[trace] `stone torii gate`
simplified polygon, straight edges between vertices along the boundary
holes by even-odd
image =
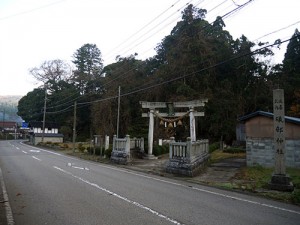
[[[153,153],[153,143],[154,121],[154,116],[161,118],[174,118],[172,119],[165,119],[170,122],[180,121],[183,117],[188,116],[190,117],[190,135],[191,141],[196,141],[196,140],[195,117],[204,116],[204,112],[199,112],[194,109],[198,107],[204,106],[208,99],[202,99],[198,100],[183,102],[149,102],[141,101],[142,108],[149,109],[149,113],[142,113],[142,117],[149,117],[149,121],[148,144],[148,155],[145,157],[151,159],[155,158],[152,153]],[[188,112],[175,112],[175,108],[188,108]],[[167,109],[167,113],[161,113],[156,109]]]

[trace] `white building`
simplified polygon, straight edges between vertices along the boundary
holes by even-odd
[[[43,122],[37,121],[32,121],[34,122],[29,122],[28,128],[29,126],[30,130],[29,132],[30,136],[30,143],[34,145],[36,145],[41,142],[42,142],[43,137],[44,138],[43,142],[49,142],[58,143],[62,143],[63,141],[63,134],[59,133],[58,132],[59,127],[58,124],[54,123],[48,122],[45,123],[45,130],[43,133]]]

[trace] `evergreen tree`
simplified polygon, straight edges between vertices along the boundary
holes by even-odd
[[[76,65],[76,69],[73,74],[73,80],[75,84],[80,90],[82,94],[87,93],[93,91],[97,89],[95,82],[100,78],[103,67],[102,59],[101,56],[101,52],[97,47],[95,44],[84,44],[83,46],[76,50],[76,51],[73,55],[74,60],[72,62]]]
[[[285,101],[287,110],[292,116],[296,116],[300,117],[300,102],[299,98],[300,94],[300,33],[297,28],[288,45],[287,46],[287,50],[284,57],[282,71],[283,81],[285,93]]]

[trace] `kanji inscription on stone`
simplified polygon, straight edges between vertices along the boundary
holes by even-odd
[[[284,93],[283,89],[275,89],[277,90],[273,90],[273,102],[274,124],[274,137],[275,159],[275,174],[284,174],[286,173],[285,160],[285,123],[284,102]]]

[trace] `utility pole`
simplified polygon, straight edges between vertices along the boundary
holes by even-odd
[[[73,153],[75,152],[75,148],[76,136],[76,123],[77,117],[76,119],[77,115],[76,117],[77,106],[77,102],[75,100],[74,105],[74,113],[73,128]]]
[[[3,115],[2,120],[2,128],[4,132],[4,128],[5,114],[5,107],[2,112],[3,113],[2,117]]]
[[[46,112],[46,108],[47,94],[47,88],[45,85],[45,91],[44,106],[43,121],[42,135],[42,139],[41,141],[43,144],[44,140],[45,128]]]
[[[118,107],[117,122],[117,138],[119,138],[119,123],[120,109],[120,98],[121,88],[119,85],[118,98]]]

